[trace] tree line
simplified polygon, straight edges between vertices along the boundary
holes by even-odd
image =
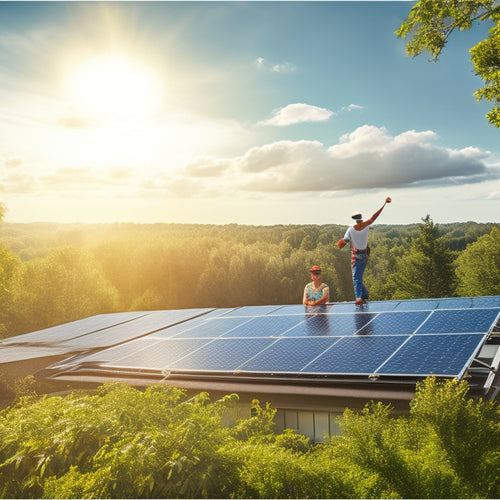
[[[278,225],[270,226],[171,224],[4,224],[0,225],[0,336],[11,336],[98,314],[122,311],[284,304],[300,303],[304,286],[310,279],[308,269],[315,263],[323,268],[323,281],[329,284],[331,301],[353,300],[349,249],[339,250],[335,244],[344,234],[346,225]],[[373,225],[370,234],[371,253],[365,277],[371,300],[380,300],[434,297],[491,295],[500,294],[500,224],[459,223],[437,225],[426,215],[420,224],[402,225]]]

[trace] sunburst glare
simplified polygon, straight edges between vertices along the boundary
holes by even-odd
[[[83,61],[69,69],[66,80],[67,91],[71,107],[88,118],[101,122],[107,122],[148,117],[157,111],[161,105],[161,88],[158,75],[152,68],[121,55],[113,54],[106,54]]]

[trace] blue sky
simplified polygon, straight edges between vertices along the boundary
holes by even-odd
[[[393,35],[415,2],[390,1],[263,2],[0,2],[0,200],[7,208],[6,221],[239,223],[258,225],[348,223],[354,209],[370,216],[388,195],[394,199],[379,222],[403,224],[418,222],[429,213],[436,223],[465,221],[500,222],[500,131],[486,122],[487,103],[477,103],[472,93],[483,84],[474,74],[468,50],[487,35],[487,23],[453,36],[437,64],[424,54],[414,59],[405,56],[405,42]]]

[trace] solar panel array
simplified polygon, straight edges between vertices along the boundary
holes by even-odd
[[[422,377],[430,375],[461,378],[500,318],[500,297],[459,298],[372,302],[360,307],[350,303],[338,303],[314,307],[305,307],[301,305],[244,307],[228,310],[216,310],[170,326],[162,327],[150,317],[147,326],[154,331],[148,335],[80,359],[79,363],[94,364],[110,370],[152,370],[166,373],[264,377],[273,376],[332,377],[345,376],[396,377]]]

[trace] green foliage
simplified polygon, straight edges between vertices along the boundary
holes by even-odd
[[[410,416],[422,425],[428,424],[431,433],[436,437],[438,445],[445,454],[447,460],[464,485],[464,496],[479,496],[485,498],[498,498],[500,491],[500,413],[498,405],[491,401],[475,401],[467,396],[468,386],[465,381],[459,382],[454,380],[441,382],[432,377],[417,386],[417,395],[411,406]]]
[[[453,263],[454,259],[452,253],[446,247],[444,243],[440,238],[438,228],[428,214],[420,226],[420,234],[412,242],[409,250],[397,260],[394,273],[390,278],[394,291],[391,298],[402,299],[436,297],[447,297],[454,295],[455,285],[455,277]]]
[[[437,60],[449,38],[453,32],[470,29],[475,21],[488,21],[493,23],[493,28],[489,31],[489,36],[470,50],[476,74],[484,80],[485,86],[474,93],[478,100],[485,99],[495,103],[494,107],[487,115],[488,121],[500,128],[500,25],[500,7],[495,0],[472,1],[452,0],[420,0],[412,8],[407,18],[396,32],[397,37],[405,38],[410,36],[407,46],[407,54],[415,57],[425,50],[431,54],[433,59]]]
[[[212,402],[205,392],[187,400],[185,391],[159,384],[142,391],[119,384],[107,384],[94,393],[74,393],[64,397],[26,397],[13,406],[0,412],[0,497],[5,498],[476,498],[498,498],[500,491],[500,414],[498,403],[471,400],[467,383],[430,378],[419,384],[408,415],[396,417],[389,405],[371,402],[360,412],[346,410],[340,420],[342,434],[325,443],[312,446],[305,437],[288,430],[278,436],[272,432],[273,408],[253,401],[253,415],[232,425],[223,425],[227,415],[233,413],[239,398],[233,394]]]
[[[9,329],[9,335],[44,328],[101,313],[113,312],[117,310],[117,301],[116,290],[103,278],[97,263],[87,251],[71,247],[62,247],[50,250],[46,257],[34,259],[18,265],[11,287],[10,313],[12,320]]]
[[[490,234],[482,236],[468,246],[458,257],[456,263],[456,274],[458,279],[457,294],[467,296],[496,295],[500,294],[500,229],[494,227]]]
[[[0,482],[3,486],[2,497],[58,497],[67,498],[84,497],[107,498],[174,497],[214,497],[218,494],[224,496],[219,484],[216,491],[210,490],[219,478],[226,474],[227,463],[220,458],[217,451],[229,437],[228,429],[220,425],[224,412],[236,402],[233,396],[211,405],[203,394],[193,400],[186,400],[183,391],[163,386],[154,386],[143,392],[121,385],[105,385],[97,395],[72,395],[65,398],[46,397],[37,402],[4,410],[0,415]]]
[[[346,458],[359,467],[363,480],[371,485],[370,497],[403,498],[497,498],[499,493],[499,457],[500,415],[498,404],[493,402],[474,401],[467,396],[468,386],[466,382],[446,381],[429,378],[418,385],[415,399],[411,403],[409,417],[393,417],[391,406],[385,406],[380,403],[370,403],[360,414],[347,409],[340,421],[345,448]]]

